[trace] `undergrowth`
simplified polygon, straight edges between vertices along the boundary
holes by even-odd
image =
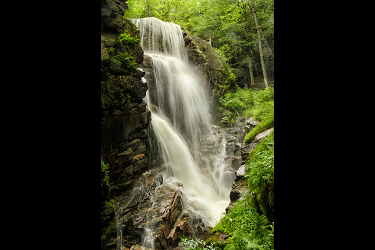
[[[246,197],[246,199],[242,201],[237,201],[233,209],[229,210],[226,215],[213,229],[211,233],[213,234],[218,231],[225,233],[230,235],[225,245],[224,250],[241,249],[273,249],[274,225],[270,224],[266,216],[259,214],[253,206],[250,197]]]
[[[220,248],[216,246],[216,244],[215,242],[208,244],[204,244],[206,243],[202,240],[196,240],[193,238],[191,239],[187,238],[183,235],[180,236],[181,242],[177,245],[185,247],[189,247],[188,250],[220,250]]]
[[[249,154],[250,158],[245,165],[245,176],[247,180],[247,184],[249,189],[253,193],[252,198],[255,202],[259,204],[260,209],[262,213],[266,215],[268,218],[273,219],[274,201],[274,130]]]
[[[256,120],[261,121],[266,120],[269,116],[273,115],[274,109],[274,87],[270,87],[263,90],[253,89],[246,89],[238,88],[232,91],[225,94],[224,98],[219,98],[220,103],[219,112],[226,114],[222,119],[223,122],[229,124],[233,123],[239,116],[247,119],[254,116]]]

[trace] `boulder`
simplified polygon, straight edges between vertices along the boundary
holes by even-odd
[[[226,212],[228,212],[228,210],[232,209],[234,205],[234,202],[241,199],[242,196],[243,198],[248,191],[247,186],[245,179],[241,179],[238,181],[236,181],[232,183],[232,185],[230,193],[230,202],[228,206],[226,208]]]
[[[244,178],[245,172],[245,166],[243,165],[236,171],[235,176],[235,182],[237,182],[242,179]]]
[[[241,149],[242,159],[242,164],[244,164],[248,161],[249,157],[249,153],[253,150],[254,150],[256,146],[268,136],[274,129],[275,128],[271,128],[267,130],[256,135],[254,139],[248,144],[243,142],[242,145]]]
[[[251,117],[251,118],[245,121],[245,125],[252,126],[250,127],[254,127],[259,123],[261,122],[257,121],[256,121],[254,117]]]
[[[181,191],[182,183],[168,184],[163,184],[162,176],[156,173],[161,170],[156,168],[142,174],[140,178],[134,182],[134,187],[120,202],[116,212],[117,232],[121,232],[123,238],[118,239],[123,241],[118,243],[127,248],[134,247],[137,245],[142,245],[142,239],[145,228],[149,228],[155,245],[155,249],[167,249],[172,243],[177,244],[179,240],[179,233],[189,230],[191,217],[186,216],[184,217],[179,216],[182,211]],[[143,155],[137,155],[135,157],[143,158]],[[198,226],[203,226],[204,227],[203,222]],[[178,223],[178,218],[182,218]]]

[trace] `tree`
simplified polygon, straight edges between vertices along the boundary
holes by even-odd
[[[259,27],[257,18],[253,2],[253,0],[250,0],[250,5],[248,2],[248,4],[251,9],[253,13],[254,18],[257,30],[258,36],[259,46],[259,50],[262,67],[264,79],[264,83],[266,88],[268,88],[268,82],[266,69],[264,61],[262,45],[261,40],[260,28]],[[251,8],[250,6],[251,4]]]
[[[136,0],[127,0],[128,8],[125,12],[124,18],[130,18],[155,17],[163,21],[176,23],[183,27],[190,34],[205,39],[211,39],[211,46],[224,53],[228,63],[232,69],[238,82],[255,82],[255,78],[261,76],[263,70],[263,75],[266,79],[265,84],[271,79],[274,56],[273,54],[274,20],[273,16],[274,0],[252,0],[254,7],[253,9],[247,0]],[[259,46],[259,54],[257,46],[263,43],[266,47]],[[255,18],[253,18],[255,12]]]

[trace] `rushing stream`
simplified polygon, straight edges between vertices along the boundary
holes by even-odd
[[[200,150],[203,144],[210,144],[210,137],[213,133],[210,119],[209,108],[206,94],[198,81],[194,71],[189,65],[181,29],[178,24],[163,22],[155,18],[151,17],[132,20],[140,31],[141,43],[144,53],[152,59],[155,78],[155,96],[147,92],[145,99],[148,105],[148,109],[152,111],[151,124],[157,141],[159,152],[167,169],[163,175],[164,183],[173,182],[182,182],[185,202],[184,208],[202,218],[206,225],[216,226],[229,202],[229,194],[233,176],[225,163],[225,138],[216,151],[216,155],[205,154]],[[153,248],[149,229],[145,229],[143,244],[149,248]],[[151,106],[158,107],[153,109]]]

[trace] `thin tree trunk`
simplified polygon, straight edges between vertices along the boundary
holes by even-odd
[[[248,55],[249,64],[250,82],[251,85],[254,84],[254,80],[253,67],[251,60],[251,58],[250,54],[252,54],[250,46],[250,35],[249,37],[250,31],[250,17],[249,20],[249,26],[245,26],[246,40],[248,44],[249,48],[247,53]],[[245,11],[242,17],[243,19],[244,17],[245,22],[247,21],[245,13]]]
[[[260,27],[260,32],[268,48],[268,49],[274,59],[274,55],[269,45],[268,44],[266,39]]]
[[[252,66],[250,55],[250,53],[248,52],[249,66],[250,77],[251,85],[255,84],[254,83],[254,78]]]
[[[262,46],[261,41],[261,37],[260,30],[257,19],[255,9],[253,2],[253,0],[250,0],[251,6],[251,8],[249,3],[248,3],[250,8],[252,9],[253,14],[257,30],[258,35],[259,47],[260,56],[262,67],[262,68],[264,79],[265,88],[268,88],[268,83],[267,74],[264,61]]]
[[[247,54],[248,54],[249,63],[249,67],[250,79],[251,85],[254,84],[254,77],[252,65],[250,54],[251,50],[250,49],[250,44],[249,46],[249,50]],[[246,38],[248,43],[250,43],[249,32],[246,30],[245,29],[246,33]]]
[[[258,77],[259,75],[256,65],[251,65],[254,66],[255,72]],[[249,49],[250,53],[253,58],[254,58],[254,63],[255,61],[255,57],[250,47]]]

